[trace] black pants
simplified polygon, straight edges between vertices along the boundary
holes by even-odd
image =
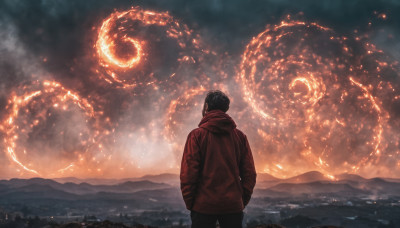
[[[242,228],[243,212],[228,214],[220,214],[216,215],[212,214],[203,214],[198,212],[192,211],[191,210],[190,217],[191,215],[192,224],[191,228],[215,228],[217,219],[221,228]]]

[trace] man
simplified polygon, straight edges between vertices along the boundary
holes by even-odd
[[[236,124],[226,112],[229,108],[230,101],[228,97],[220,91],[210,91],[206,96],[202,113],[203,117],[198,128],[190,132],[185,145],[181,166],[180,181],[181,179],[181,190],[187,209],[191,211],[192,228],[201,228],[216,227],[217,220],[222,228],[242,228],[243,208],[249,203],[256,181],[256,173],[253,159],[250,147],[245,134],[236,128]]]

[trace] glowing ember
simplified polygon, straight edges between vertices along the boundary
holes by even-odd
[[[177,158],[180,158],[182,146],[185,142],[186,138],[185,134],[191,131],[201,119],[201,111],[204,100],[204,96],[207,90],[203,87],[200,87],[189,90],[184,94],[176,99],[171,101],[167,111],[165,122],[165,126],[163,134],[165,138],[172,146],[172,150],[174,151]]]
[[[266,169],[279,176],[290,170],[294,160],[300,159],[302,166],[309,167],[309,170],[317,169],[327,174],[328,178],[335,179],[328,173],[346,172],[358,172],[364,167],[377,163],[388,145],[383,136],[385,130],[390,131],[388,123],[389,115],[382,106],[382,102],[373,91],[387,87],[392,87],[390,83],[379,80],[381,69],[392,69],[394,65],[376,56],[383,53],[368,42],[362,42],[360,36],[352,40],[346,37],[339,37],[330,29],[314,23],[286,20],[275,26],[268,26],[266,30],[251,40],[244,52],[237,79],[241,84],[244,94],[244,98],[260,119],[257,132],[264,140],[262,147],[271,149],[267,159],[271,161],[286,161],[287,165],[267,164]],[[362,63],[372,61],[376,68],[367,67]],[[365,86],[361,81],[368,81],[376,85]],[[287,158],[286,154],[295,155]]]
[[[180,64],[184,63],[189,64],[195,64],[199,57],[199,53],[203,51],[200,47],[199,37],[194,35],[192,31],[185,25],[176,20],[166,12],[158,12],[143,10],[139,8],[133,8],[126,11],[113,13],[108,18],[104,20],[100,29],[99,29],[96,47],[100,63],[106,72],[97,71],[103,76],[107,82],[118,85],[123,88],[134,87],[138,85],[150,85],[166,81],[171,77],[175,76]],[[178,51],[176,56],[167,53],[169,59],[161,60],[165,48],[161,45],[169,45],[169,50],[171,43],[164,41],[164,43],[160,40],[159,36],[165,36],[167,40],[173,40]],[[153,69],[157,68],[156,63],[167,62],[171,64],[171,58],[176,58],[175,68],[159,74],[156,74]],[[160,27],[156,31],[152,31],[155,26]],[[147,34],[142,34],[144,29]]]
[[[67,112],[70,116],[67,117],[69,124],[77,123],[81,123],[85,125],[96,122],[94,119],[96,114],[91,104],[72,91],[66,89],[58,83],[53,81],[45,81],[41,84],[34,87],[40,87],[37,91],[25,92],[21,95],[15,93],[10,97],[9,102],[6,108],[8,115],[3,122],[2,126],[5,130],[6,135],[4,140],[9,158],[19,166],[29,172],[43,175],[44,172],[52,172],[51,167],[59,165],[53,165],[54,161],[46,163],[48,158],[55,158],[49,154],[43,158],[43,153],[72,153],[69,157],[73,157],[78,154],[80,158],[95,141],[99,133],[90,132],[81,132],[76,136],[68,133],[68,128],[62,126],[55,130],[56,125],[59,120],[62,112]],[[35,156],[29,151],[39,150],[41,154],[42,167],[30,163],[30,158]],[[74,162],[65,164],[62,160],[60,165],[64,164],[63,168],[55,167],[58,172],[64,172],[74,167]],[[75,119],[73,112],[77,110],[72,107],[77,107],[81,112],[85,119]],[[66,137],[72,137],[80,145],[72,146],[63,143],[71,143],[66,141]],[[48,140],[48,145],[40,145],[35,142],[37,138],[44,139]],[[31,87],[25,86],[18,91],[29,91]],[[41,129],[47,131],[41,133]],[[40,148],[34,148],[36,144]],[[78,126],[73,125],[77,130]],[[46,125],[51,124],[50,128]],[[39,169],[44,171],[38,172]],[[59,151],[52,151],[55,149]]]

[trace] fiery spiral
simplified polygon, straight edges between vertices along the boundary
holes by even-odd
[[[14,92],[9,99],[6,109],[7,115],[2,124],[5,134],[4,140],[7,154],[12,161],[24,170],[38,175],[51,174],[59,172],[64,172],[69,169],[73,169],[79,164],[85,161],[87,149],[95,144],[100,132],[93,130],[96,123],[96,113],[89,102],[74,92],[67,89],[57,82],[51,81],[45,81],[42,83],[37,83],[27,86],[23,86]],[[57,162],[57,153],[61,153],[63,158],[69,157],[70,159]],[[32,163],[31,160],[40,162]],[[33,151],[37,152],[34,154],[30,153]]]
[[[96,46],[99,62],[104,70],[96,70],[108,82],[123,88],[129,88],[141,85],[148,85],[159,84],[179,75],[182,63],[195,64],[200,60],[199,57],[204,51],[201,47],[201,43],[199,37],[192,32],[188,27],[172,17],[168,12],[159,12],[144,10],[136,7],[126,11],[112,13],[109,17],[104,20],[98,34]]]
[[[257,126],[257,132],[263,139],[263,151],[269,153],[269,159],[276,161],[266,165],[265,171],[278,175],[283,172],[284,166],[280,163],[294,164],[294,160],[301,159],[304,167],[313,167],[326,173],[349,172],[357,172],[364,167],[378,162],[388,145],[384,138],[385,131],[389,134],[390,129],[388,122],[390,115],[383,106],[379,91],[390,91],[394,88],[385,78],[384,71],[396,71],[392,62],[384,58],[382,52],[361,37],[350,38],[336,35],[332,29],[313,23],[292,20],[289,18],[274,26],[269,26],[261,33],[252,39],[244,51],[237,80],[241,85],[246,101],[260,120]]]

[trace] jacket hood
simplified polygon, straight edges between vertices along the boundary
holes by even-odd
[[[206,113],[206,114],[202,119],[198,126],[207,130],[214,133],[228,133],[232,130],[236,128],[236,125],[232,118],[227,114],[220,110],[213,110],[211,111]]]

